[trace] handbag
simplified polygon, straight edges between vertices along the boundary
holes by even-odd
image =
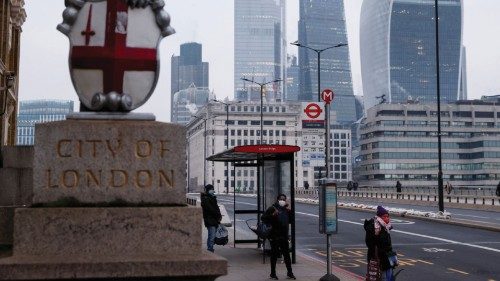
[[[217,245],[219,245],[223,246],[227,244],[229,239],[228,238],[228,233],[227,229],[224,225],[220,224],[219,225],[217,228],[215,235],[214,243]]]
[[[269,237],[272,230],[272,226],[261,221],[257,225],[256,231],[255,231],[259,238],[264,239],[270,238]]]
[[[380,263],[378,255],[378,250],[376,246],[375,248],[375,252],[374,257],[370,258],[367,265],[367,272],[365,280],[368,281],[380,281],[381,279]]]

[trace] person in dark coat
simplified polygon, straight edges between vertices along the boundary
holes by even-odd
[[[396,253],[393,251],[390,231],[392,227],[389,214],[387,210],[381,206],[378,206],[376,216],[370,220],[367,220],[364,227],[367,234],[365,240],[368,250],[367,259],[369,261],[378,257],[381,274],[381,281],[390,281],[395,280],[393,273],[394,267],[398,265]]]
[[[399,197],[399,195],[402,191],[402,185],[399,180],[398,182],[397,180],[396,186],[396,190],[398,194],[398,199]]]
[[[205,192],[201,194],[201,205],[203,213],[204,224],[207,229],[208,234],[207,239],[207,250],[214,253],[214,243],[216,230],[222,219],[222,217],[217,201],[215,194],[213,185],[209,184],[205,186]]]
[[[277,198],[277,202],[268,208],[262,217],[262,221],[272,226],[269,236],[269,240],[271,245],[271,270],[270,279],[278,280],[276,273],[276,266],[277,260],[280,254],[284,257],[285,264],[287,269],[287,275],[288,279],[296,279],[292,271],[288,238],[289,234],[289,230],[290,218],[292,214],[290,206],[286,203],[287,196],[281,193]]]
[[[499,198],[500,196],[500,182],[499,182],[496,189],[496,194]]]

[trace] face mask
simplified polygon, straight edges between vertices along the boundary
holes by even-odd
[[[211,195],[214,195],[215,193],[215,191],[214,190],[210,190],[207,192]]]
[[[279,200],[278,202],[279,206],[284,207],[286,205],[286,201],[282,200]]]

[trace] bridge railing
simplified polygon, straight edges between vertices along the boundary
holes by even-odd
[[[356,190],[348,190],[344,188],[339,188],[337,193],[339,197],[357,199],[382,199],[399,200],[403,201],[407,200],[416,201],[438,201],[438,195],[436,191],[428,188],[426,193],[424,189],[413,189],[411,193],[408,189],[404,190],[400,193],[396,192],[395,188],[389,189],[373,189],[363,188]],[[471,192],[470,194],[455,194],[457,193],[444,194],[444,201],[449,203],[466,204],[479,205],[500,206],[500,197],[489,195],[482,195],[485,194],[491,194],[487,192],[482,194],[479,192],[475,194]],[[297,198],[303,198],[318,199],[318,189],[296,189],[295,194]]]

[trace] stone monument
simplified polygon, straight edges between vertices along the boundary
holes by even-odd
[[[0,258],[0,280],[212,280],[227,273],[227,261],[202,249],[202,216],[200,208],[186,206],[186,179],[185,130],[182,126],[157,122],[152,114],[139,114],[129,112],[145,103],[153,91],[158,78],[159,66],[157,48],[161,39],[173,33],[163,0],[67,0],[62,23],[57,28],[69,37],[71,44],[70,67],[73,82],[85,112],[70,115],[67,120],[37,125],[33,161],[33,194],[32,207],[15,209],[12,257]]]

